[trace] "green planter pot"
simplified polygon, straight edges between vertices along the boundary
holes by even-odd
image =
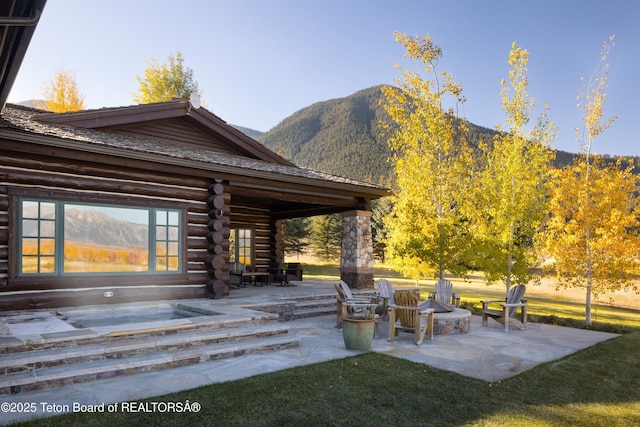
[[[344,342],[347,349],[363,351],[370,348],[374,335],[375,319],[359,319],[346,317],[342,319],[342,327]]]

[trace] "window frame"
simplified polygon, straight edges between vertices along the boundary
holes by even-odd
[[[15,218],[9,229],[9,243],[15,250],[15,256],[10,257],[7,290],[28,290],[70,288],[104,286],[115,286],[122,283],[122,278],[129,278],[126,283],[133,286],[142,285],[175,285],[188,283],[187,258],[188,251],[187,242],[188,233],[187,226],[187,204],[142,198],[130,197],[104,196],[96,193],[78,194],[70,195],[64,192],[52,190],[17,189],[9,188],[10,206],[10,217]],[[62,212],[65,204],[88,205],[142,209],[154,213],[159,210],[178,212],[178,247],[178,268],[174,271],[160,271],[156,268],[145,271],[119,272],[70,272],[64,273],[60,270],[54,274],[22,273],[20,269],[22,264],[21,242],[22,210],[21,204],[23,200],[51,202],[62,205]],[[150,264],[152,255],[155,265],[155,236],[152,245],[150,236],[148,243],[153,252],[148,253]],[[64,239],[62,234],[61,243],[56,242],[57,247],[62,247]],[[61,239],[56,228],[55,240]],[[155,232],[150,230],[150,235]]]
[[[240,256],[240,251],[241,247],[236,243],[240,241],[239,234],[242,231],[250,231],[249,245],[248,250],[250,258],[250,262],[243,264],[253,266],[255,261],[255,229],[252,227],[243,226],[241,227],[234,227],[230,228],[230,235],[229,239],[230,243],[229,252],[229,262],[239,262]],[[247,239],[243,237],[242,241],[246,241]],[[242,246],[242,248],[246,248],[246,246]]]

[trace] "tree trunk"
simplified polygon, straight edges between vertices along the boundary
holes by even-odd
[[[511,268],[512,262],[512,255],[510,252],[508,255],[508,261],[507,274],[505,280],[505,285],[506,289],[505,298],[509,297],[508,296],[509,290],[511,286],[511,272],[512,266]]]
[[[585,311],[586,325],[591,327],[592,323],[591,309],[592,289],[592,285],[590,282],[587,284],[586,291],[586,298]]]

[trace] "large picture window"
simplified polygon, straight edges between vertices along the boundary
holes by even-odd
[[[230,254],[230,262],[239,262],[248,265],[253,265],[253,249],[252,251],[253,243],[253,230],[249,228],[239,228],[237,229],[231,229],[230,238],[230,246],[229,250]]]
[[[86,204],[73,202],[21,199],[20,204],[20,248],[19,275],[25,276],[34,274],[57,276],[73,274],[179,273],[181,268],[181,214],[180,210],[110,205]]]

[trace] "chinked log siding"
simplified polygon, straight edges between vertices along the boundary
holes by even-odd
[[[169,174],[162,170],[156,172],[107,167],[98,163],[78,163],[61,159],[49,159],[39,156],[32,160],[9,154],[0,158],[0,290],[7,291],[59,289],[98,286],[119,286],[125,282],[128,287],[152,285],[157,286],[201,286],[204,291],[208,276],[204,262],[207,258],[209,245],[206,240],[207,226],[209,221],[207,204],[209,180],[202,178]],[[13,199],[14,208],[10,207],[10,198],[21,196],[82,201],[80,202],[140,206],[157,206],[181,210],[185,215],[183,262],[183,273],[162,275],[139,275],[113,276],[38,278],[19,277],[17,273],[17,257],[9,258],[9,252],[17,253],[17,240],[18,225],[14,220],[16,212],[10,212],[17,207],[17,202]]]
[[[254,236],[254,266],[259,270],[267,271],[269,262],[275,258],[276,254],[271,251],[271,241],[272,237],[269,226],[270,219],[269,210],[261,208],[231,205],[232,219],[232,228],[249,228],[253,230]]]
[[[9,253],[8,243],[9,237],[8,229],[9,223],[9,217],[8,210],[9,206],[8,191],[8,186],[0,183],[0,217],[8,219],[0,224],[0,265],[4,266],[0,270],[0,292],[8,287],[8,275]],[[0,181],[5,181],[5,178],[0,171]]]

